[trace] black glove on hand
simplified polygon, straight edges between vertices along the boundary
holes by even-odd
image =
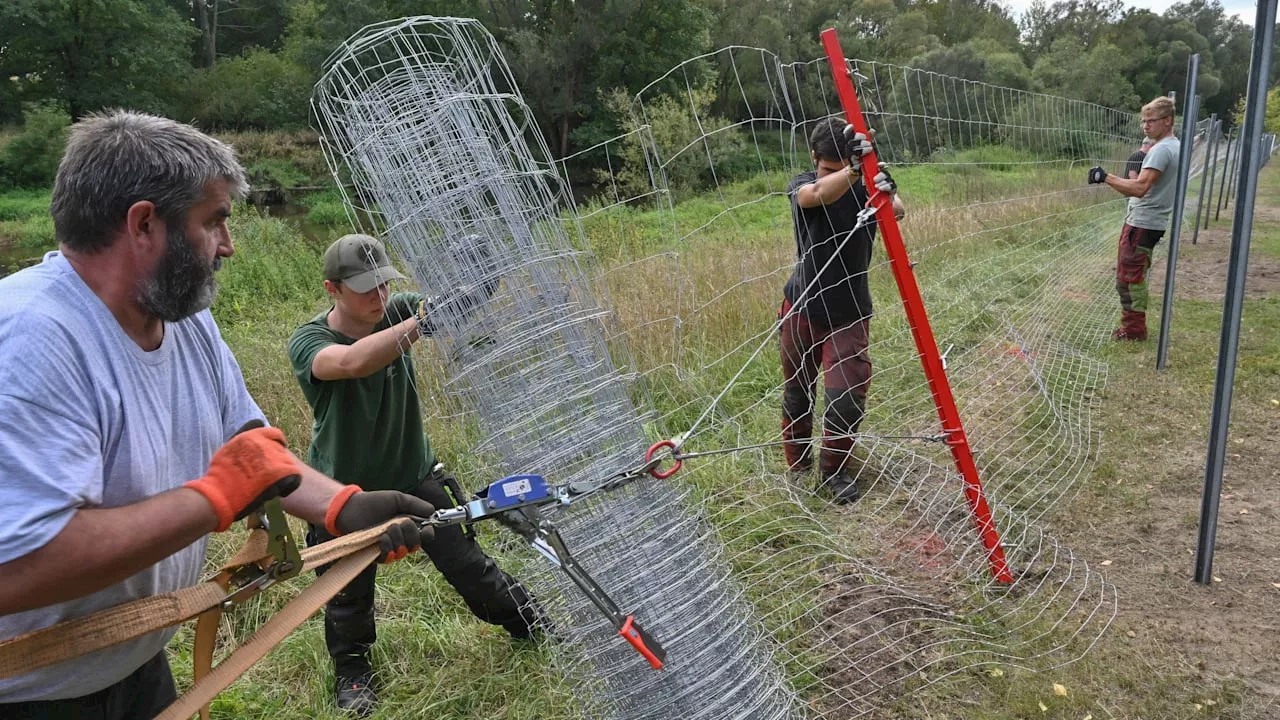
[[[886,164],[882,162],[878,163],[879,172],[873,179],[873,183],[876,188],[881,191],[890,194],[896,193],[897,189],[896,183],[888,172]]]
[[[845,142],[845,154],[851,163],[856,163],[865,155],[873,150],[873,146],[871,141],[866,134],[856,132],[851,124],[847,124],[844,129],[843,133]],[[874,138],[874,131],[871,131],[871,137]]]
[[[435,298],[426,298],[419,303],[415,313],[418,327],[419,335],[423,337],[428,337],[434,334],[437,329],[430,316],[433,312],[435,308]]]
[[[435,511],[434,506],[415,496],[397,491],[360,491],[348,495],[346,490],[334,500],[342,503],[343,495],[347,495],[328,531],[335,535],[342,535],[375,526],[397,517],[408,516],[389,528],[380,539],[381,554],[378,562],[390,562],[400,559],[434,539],[434,529],[429,526],[421,529],[414,517],[421,519],[429,518]],[[331,507],[330,516],[335,511]]]
[[[1107,171],[1099,166],[1090,169],[1088,172],[1088,184],[1100,184],[1105,182],[1108,175]]]

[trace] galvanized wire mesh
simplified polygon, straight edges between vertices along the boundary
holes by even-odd
[[[607,344],[606,316],[580,264],[580,238],[557,214],[567,206],[564,190],[491,36],[475,22],[417,18],[368,27],[336,52],[316,90],[314,105],[335,176],[350,176],[352,221],[392,246],[425,294],[435,297],[439,340],[448,348],[445,388],[475,422],[475,451],[485,457],[490,477],[520,472],[542,473],[553,483],[600,480],[640,462],[649,443],[644,430],[645,398],[631,387],[630,360],[622,343]],[[592,717],[787,717],[793,704],[792,693],[771,659],[772,645],[758,628],[719,548],[677,487],[650,479],[567,510],[555,519],[572,551],[614,598],[665,643],[670,656],[663,672],[652,671],[567,580],[544,564],[526,564],[520,574],[566,634],[562,663],[582,712]]]
[[[683,437],[692,473],[733,560],[775,638],[794,684],[816,716],[838,718],[884,713],[904,694],[987,663],[1043,669],[1080,658],[1116,615],[1116,590],[1102,575],[1045,531],[1094,469],[1101,438],[1092,417],[1106,380],[1106,366],[1095,354],[1118,316],[1113,265],[1125,199],[1084,183],[1084,170],[1099,163],[1117,172],[1141,138],[1135,113],[874,62],[850,61],[864,109],[909,208],[903,232],[977,461],[1017,582],[1011,587],[993,581],[948,448],[939,443],[941,428],[886,256],[877,250],[868,273],[875,303],[870,352],[874,365],[866,419],[856,440],[866,461],[854,464],[865,497],[850,509],[813,509],[818,478],[788,476],[781,456],[778,315],[782,286],[797,262],[786,187],[797,172],[814,167],[806,143],[819,119],[842,114],[825,61],[784,65],[761,48],[729,48],[679,65],[636,97],[629,134],[583,153],[614,168],[586,219],[590,233],[626,235],[643,202],[656,197],[676,238],[663,253],[628,261],[654,275],[682,278],[680,304],[665,306],[614,272],[604,276],[620,306],[654,309],[627,322],[653,392],[669,410],[658,426]],[[646,189],[633,165],[642,160],[658,182]],[[730,473],[745,479],[729,486],[695,479]],[[653,328],[670,331],[670,348],[656,352],[647,344],[664,340]],[[750,238],[725,256],[735,237]],[[778,578],[776,567],[797,569]]]

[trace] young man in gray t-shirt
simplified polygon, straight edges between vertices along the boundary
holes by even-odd
[[[1105,183],[1129,198],[1127,216],[1120,235],[1116,279],[1122,310],[1121,326],[1113,332],[1113,340],[1147,340],[1146,312],[1149,296],[1146,279],[1151,262],[1152,251],[1168,227],[1176,193],[1176,172],[1181,143],[1172,133],[1174,121],[1174,103],[1169,97],[1159,97],[1143,107],[1141,115],[1145,134],[1152,143],[1143,160],[1137,178],[1132,179],[1109,174],[1101,167],[1091,168],[1088,177],[1089,184]]]

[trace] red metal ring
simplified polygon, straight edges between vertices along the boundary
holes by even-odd
[[[682,460],[675,456],[676,446],[672,440],[663,440],[656,443],[649,448],[645,455],[645,463],[650,462],[657,451],[662,448],[670,448],[672,452],[672,456],[675,460],[675,464],[665,472],[659,472],[656,466],[648,471],[652,476],[658,479],[665,479],[670,477],[682,468]]]

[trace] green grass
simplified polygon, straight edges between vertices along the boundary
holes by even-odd
[[[298,203],[307,209],[306,216],[307,222],[313,225],[330,227],[349,226],[349,221],[342,196],[336,188],[326,190],[300,197]]]
[[[260,159],[246,167],[246,174],[251,186],[257,188],[265,186],[284,188],[290,188],[307,185],[313,180],[290,160],[269,157]]]
[[[51,190],[27,190],[17,189],[0,193],[0,221],[15,221],[24,220],[43,215],[48,215],[51,201]]]
[[[0,246],[7,245],[12,248],[35,252],[52,249],[57,245],[52,217],[46,215],[29,217],[22,220],[0,221]]]
[[[8,248],[33,254],[56,247],[56,243],[52,218],[49,213],[51,194],[50,190],[10,190],[0,194],[0,249]]]
[[[239,204],[233,210],[230,230],[235,242],[236,252],[226,263],[226,268],[219,275],[219,294],[214,309],[215,318],[224,326],[256,326],[290,309],[312,305],[324,296],[321,254],[323,250],[308,241],[287,221],[263,216],[254,208]]]

